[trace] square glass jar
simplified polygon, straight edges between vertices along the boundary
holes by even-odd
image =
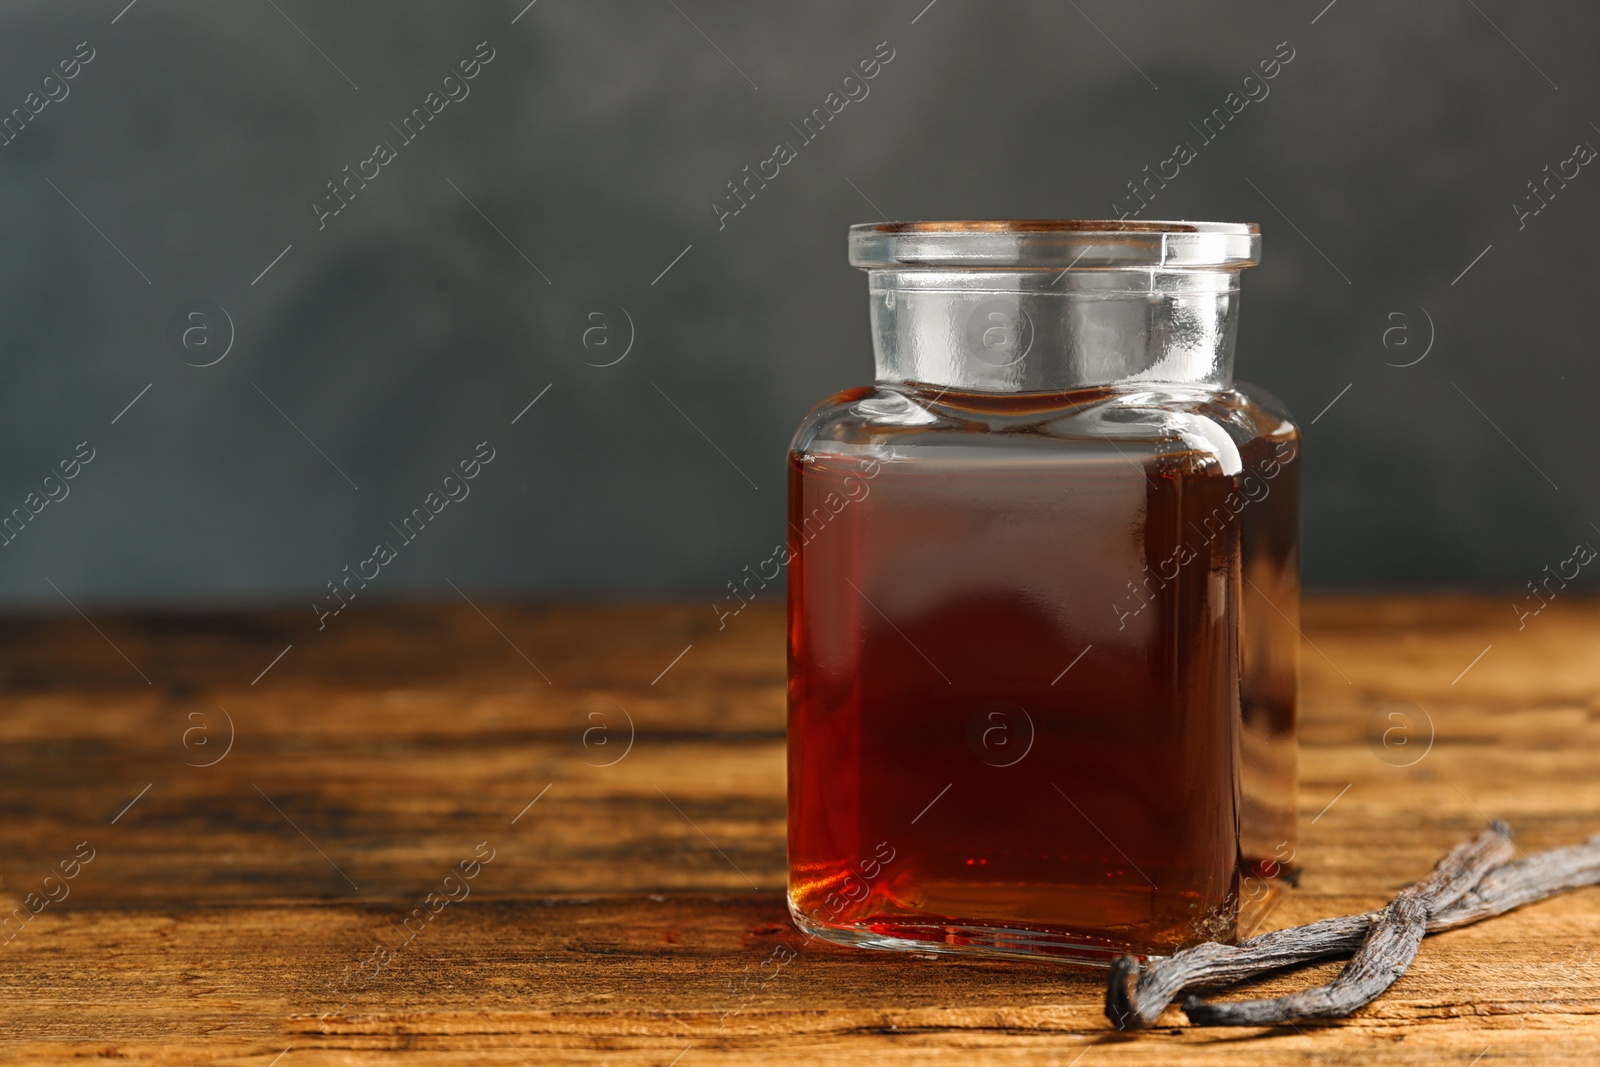
[[[833,396],[808,415],[791,446],[789,520],[789,904],[796,923],[814,935],[871,948],[1059,957],[1093,963],[1235,937],[1243,878],[1275,875],[1294,851],[1295,665],[1298,607],[1299,431],[1276,399],[1232,380],[1239,272],[1259,259],[1260,235],[1254,224],[1029,221],[875,224],[851,229],[851,262],[868,271],[877,382]]]

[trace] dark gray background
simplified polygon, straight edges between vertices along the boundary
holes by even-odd
[[[974,0],[744,4],[704,0],[551,0],[425,5],[97,0],[94,4],[8,4],[0,23],[0,112],[17,106],[84,39],[97,56],[0,156],[4,203],[0,511],[15,507],[84,439],[97,457],[0,557],[0,599],[53,604],[139,600],[312,599],[345,564],[353,564],[484,438],[499,450],[494,464],[374,584],[389,594],[490,588],[558,596],[649,592],[711,599],[782,537],[784,447],[812,404],[871,375],[864,279],[845,264],[845,226],[875,218],[1106,217],[1128,181],[1158,161],[1283,41],[1296,57],[1143,216],[1258,221],[1266,234],[1264,265],[1247,273],[1238,371],[1286,400],[1307,427],[1306,576],[1318,586],[1519,586],[1596,532],[1594,255],[1600,168],[1589,166],[1520,230],[1513,205],[1543,168],[1600,139],[1595,62],[1600,13],[1591,5],[1448,0],[1420,3],[978,3]],[[320,233],[311,203],[484,40],[497,52],[470,88]],[[768,189],[720,232],[710,203],[886,39],[896,57]],[[237,334],[227,359],[203,370],[186,365],[166,339],[167,322],[199,299],[225,307]],[[626,359],[606,369],[585,364],[580,321],[605,301],[625,308],[638,336]]]

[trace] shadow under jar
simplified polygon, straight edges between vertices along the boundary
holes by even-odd
[[[792,444],[789,487],[789,905],[805,932],[861,947],[1107,960],[1119,954],[1162,955],[1201,941],[1234,939],[1242,903],[1294,856],[1295,696],[1298,605],[1299,431],[1273,397],[1232,381],[1239,272],[1260,258],[1257,226],[1213,223],[1025,221],[875,224],[850,229],[850,262],[868,270],[877,384],[834,395],[806,417]]]

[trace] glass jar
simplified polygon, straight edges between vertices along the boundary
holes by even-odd
[[[1120,954],[1160,955],[1206,940],[1233,940],[1248,876],[1272,875],[1294,855],[1295,695],[1298,604],[1299,431],[1275,398],[1232,380],[1240,270],[1259,261],[1256,225],[1174,222],[1024,221],[875,224],[850,229],[850,262],[868,272],[877,384],[839,392],[805,418],[791,446],[789,519],[789,907],[806,933],[866,947],[1104,960]]]

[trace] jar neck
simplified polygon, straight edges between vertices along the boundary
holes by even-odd
[[[916,269],[868,270],[877,379],[884,384],[916,384],[989,393],[1055,392],[1125,384],[1185,384],[1224,389],[1231,385],[1237,322],[1238,269],[1045,270],[1041,269]]]

